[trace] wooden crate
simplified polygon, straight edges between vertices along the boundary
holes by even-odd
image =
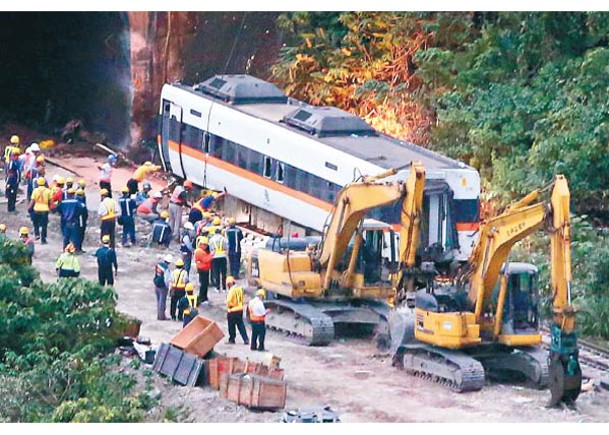
[[[274,409],[281,409],[285,407],[287,392],[287,383],[284,381],[270,378],[254,374],[224,374],[222,379],[221,392],[221,396],[231,401],[249,408],[273,410]]]
[[[202,357],[212,350],[215,345],[225,336],[222,331],[214,321],[207,319],[200,315],[198,315],[170,341],[170,344],[192,354]]]
[[[208,378],[210,387],[218,390],[220,387],[220,382],[222,374],[225,373],[231,374],[234,373],[236,364],[239,359],[235,357],[217,357],[219,358],[210,359],[208,363],[208,371],[209,375]]]

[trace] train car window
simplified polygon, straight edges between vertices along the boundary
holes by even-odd
[[[285,171],[285,167],[284,163],[278,162],[276,168],[276,175],[275,180],[278,182],[283,184],[284,182]]]
[[[271,178],[272,174],[272,160],[270,157],[266,156],[264,157],[264,161],[263,176],[266,178]]]
[[[310,193],[310,177],[308,173],[304,171],[298,170],[298,174],[297,189],[301,191],[306,193]]]
[[[263,155],[255,151],[251,150],[250,149],[249,169],[253,172],[259,175],[262,173],[261,169],[262,165]]]
[[[226,141],[225,153],[224,156],[223,160],[224,160],[230,163],[234,163],[235,161],[235,150],[241,148],[241,147],[233,142],[229,141]]]
[[[180,131],[181,123],[177,121],[173,118],[170,122],[170,140],[171,140],[178,143],[180,142]]]
[[[248,151],[249,151],[246,147],[240,146],[237,149],[237,162],[236,162],[238,166],[244,169],[248,169]]]
[[[285,180],[284,184],[292,188],[298,188],[297,181],[297,172],[298,170],[294,167],[290,165],[285,165]]]
[[[192,114],[192,115],[200,118],[202,117],[202,113],[196,110],[192,109],[190,109],[190,114]]]
[[[320,178],[314,175],[310,175],[311,183],[311,191],[310,193],[315,197],[321,199],[323,199],[322,191],[323,187],[323,180]]]
[[[220,160],[222,157],[223,145],[224,139],[218,136],[212,135],[211,136],[210,146],[212,155]]]

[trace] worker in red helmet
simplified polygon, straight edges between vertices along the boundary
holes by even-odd
[[[169,223],[172,229],[172,236],[179,241],[180,235],[180,230],[182,227],[182,215],[184,206],[190,207],[187,201],[187,195],[194,187],[193,183],[189,180],[186,180],[182,186],[180,185],[176,186],[171,196],[169,207],[170,219]]]

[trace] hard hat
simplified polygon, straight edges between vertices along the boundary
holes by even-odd
[[[179,258],[180,259],[177,259],[175,263],[176,267],[184,267],[185,263],[184,263],[183,259]]]
[[[46,160],[45,159],[43,155],[39,155],[36,159],[36,160],[38,163],[42,163]]]
[[[64,183],[65,185],[65,179],[63,177],[59,177],[57,180],[57,184],[63,185]]]
[[[194,284],[193,284],[189,282],[189,283],[186,284],[185,289],[186,292],[193,292],[194,290]]]
[[[121,193],[129,193],[130,191],[130,189],[129,188],[125,186],[126,187],[123,187],[121,191],[123,192]]]
[[[144,164],[144,166],[152,166],[152,162],[148,161],[147,160]]]
[[[209,239],[207,237],[203,236],[199,239],[199,244],[198,244],[199,246],[205,244],[209,245]]]
[[[221,225],[221,219],[219,217],[215,217],[213,220],[213,225],[217,225],[215,226]]]
[[[74,253],[76,250],[76,248],[74,244],[73,243],[70,243],[65,247],[64,251],[70,253]]]
[[[231,286],[235,284],[236,281],[234,277],[232,276],[227,276],[226,279],[226,284],[227,286]]]
[[[44,186],[46,183],[46,181],[44,177],[39,177],[37,180],[37,184],[40,186]]]
[[[162,211],[160,215],[160,217],[164,219],[169,218],[170,215],[169,215],[168,211]]]
[[[69,188],[67,191],[67,193],[71,195],[75,194],[75,189],[73,188]]]
[[[107,159],[109,163],[114,163],[118,160],[117,159],[116,155],[112,154],[110,155],[109,155]]]
[[[109,235],[103,235],[101,239],[102,243],[110,243],[110,239],[111,240]]]
[[[214,227],[210,227],[209,229],[209,233],[210,235],[214,235],[216,232],[216,228]]]
[[[184,229],[192,231],[193,229],[194,231],[194,227],[192,223],[190,222],[186,222],[183,226]]]
[[[184,188],[191,189],[195,186],[193,184],[190,180],[186,180],[184,183]]]
[[[32,143],[30,147],[30,150],[33,152],[40,152],[40,147],[38,143]]]
[[[153,196],[154,199],[162,199],[163,195],[159,192],[155,192]]]
[[[203,213],[203,217],[206,219],[209,219],[211,217],[211,213],[206,211],[206,212]]]
[[[228,223],[229,221],[229,225],[231,225],[231,226],[236,224],[236,219],[234,217],[230,217]]]
[[[7,228],[5,224],[0,224],[0,231],[5,232]]]
[[[74,183],[74,179],[72,177],[68,177],[66,180],[67,185],[68,184],[72,184]]]
[[[263,297],[261,298],[266,298],[266,293],[264,289],[260,289],[256,291],[256,295]]]
[[[84,179],[80,179],[78,182],[79,186],[84,187],[86,187],[87,184],[85,180]]]
[[[144,182],[143,185],[143,189],[146,190],[151,190],[152,188],[151,184],[148,182]]]
[[[27,227],[21,227],[19,230],[19,235],[29,235],[29,231]]]
[[[168,263],[172,263],[173,261],[173,256],[170,254],[166,254],[164,258],[164,262]]]
[[[26,154],[28,154],[32,152],[31,147],[27,147],[25,151]]]
[[[17,135],[13,135],[10,140],[11,143],[14,144],[18,144],[20,143],[20,139]]]
[[[106,190],[105,188],[100,190],[100,196],[108,196],[109,193],[107,189]]]
[[[76,195],[80,196],[84,196],[85,193],[84,190],[79,188],[79,189],[76,190]]]

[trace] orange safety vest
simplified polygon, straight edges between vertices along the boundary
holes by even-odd
[[[51,190],[43,186],[40,186],[33,190],[32,197],[34,201],[33,210],[36,212],[50,212],[51,194]]]
[[[107,213],[101,217],[102,222],[103,221],[109,220],[115,218],[115,203],[113,199],[109,198],[104,198],[103,202],[106,207],[107,211]]]
[[[252,305],[253,299],[248,306],[248,307],[250,322],[259,323],[264,322],[266,314],[259,316],[253,314],[253,307]]]
[[[242,287],[233,286],[229,291],[227,298],[227,310],[230,314],[230,312],[236,312],[243,311],[244,299],[244,292]]]
[[[186,274],[186,270],[182,269],[178,269],[173,271],[173,280],[171,285],[174,290],[184,290],[186,286],[185,278]]]

